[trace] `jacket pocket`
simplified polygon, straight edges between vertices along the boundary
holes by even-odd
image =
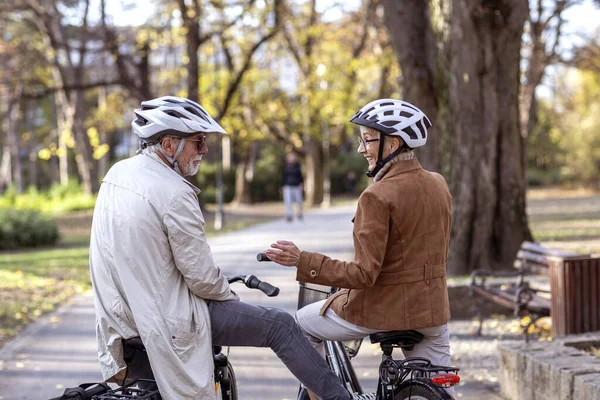
[[[169,318],[165,318],[173,350],[184,363],[192,353],[198,342],[201,334],[200,330],[193,321],[183,321]]]

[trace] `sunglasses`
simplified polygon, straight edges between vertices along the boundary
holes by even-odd
[[[204,136],[197,139],[186,139],[186,141],[198,142],[197,143],[197,150],[199,151],[203,148],[206,143],[206,136]]]

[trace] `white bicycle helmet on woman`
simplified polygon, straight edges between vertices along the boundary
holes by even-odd
[[[140,140],[140,151],[154,144],[158,150],[170,162],[177,173],[181,174],[177,159],[185,144],[185,139],[202,132],[209,133],[226,133],[224,129],[215,121],[201,105],[188,99],[172,96],[165,96],[142,102],[140,109],[134,110],[135,118],[132,123],[132,130]],[[181,138],[177,149],[173,157],[168,156],[161,145],[161,139],[166,136],[172,136]]]
[[[361,108],[349,121],[360,126],[372,128],[380,132],[382,140],[379,141],[378,158],[375,168],[371,171],[367,172],[367,176],[372,177],[376,175],[385,164],[401,153],[425,145],[427,138],[427,131],[432,125],[427,116],[419,109],[413,105],[407,102],[393,99],[379,99],[369,103]],[[398,136],[403,140],[404,144],[397,150],[384,159],[382,159],[384,147],[384,137],[387,136]]]

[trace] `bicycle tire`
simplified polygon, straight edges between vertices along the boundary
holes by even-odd
[[[443,394],[436,388],[429,387],[430,385],[420,381],[415,380],[413,381],[405,381],[398,391],[394,396],[394,400],[445,400],[452,398],[444,392]]]
[[[298,400],[310,400],[310,398],[308,394],[308,390],[302,385],[301,384],[298,392],[297,399]]]
[[[237,384],[234,371],[232,365],[228,361],[227,368],[226,377],[227,379],[221,382],[221,387],[223,398],[223,400],[238,400]]]

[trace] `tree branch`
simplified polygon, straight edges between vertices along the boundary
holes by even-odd
[[[275,25],[271,32],[257,41],[246,54],[245,60],[240,69],[237,73],[236,76],[229,84],[223,104],[217,117],[217,121],[220,121],[227,111],[244,75],[250,67],[253,57],[255,53],[261,45],[270,40],[279,32],[281,25],[280,21],[281,21],[280,15],[281,9],[281,0],[275,0],[274,5],[275,21]]]
[[[79,83],[79,84],[68,85],[60,87],[52,87],[37,91],[27,91],[23,92],[23,98],[33,99],[42,98],[55,92],[60,91],[85,90],[92,89],[98,87],[103,87],[122,84],[121,80],[117,79],[118,80],[105,80],[83,84]]]
[[[256,43],[253,46],[247,54],[244,62],[242,66],[239,71],[238,71],[234,80],[230,82],[225,98],[224,103],[218,115],[217,120],[218,121],[224,116],[227,111],[229,107],[234,94],[235,94],[244,75],[249,68],[252,61],[253,56],[257,49],[264,43],[268,41],[274,37],[278,32],[278,27],[276,27],[267,35],[263,37]]]

